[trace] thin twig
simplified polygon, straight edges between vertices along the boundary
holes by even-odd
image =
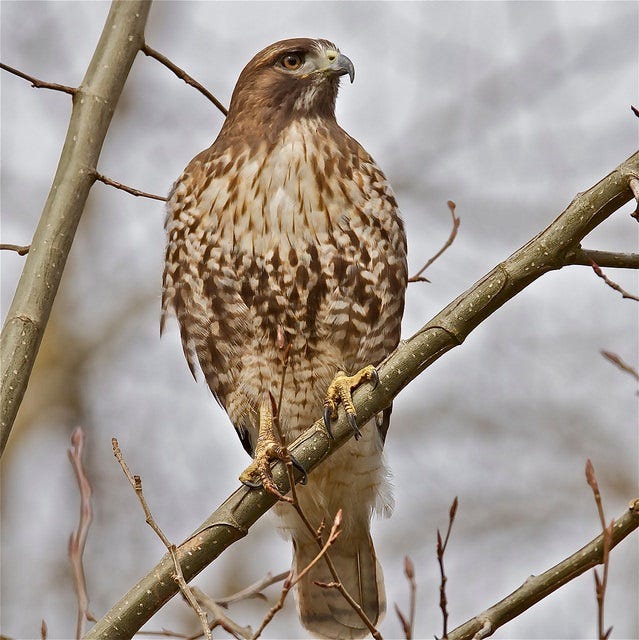
[[[143,509],[145,515],[146,521],[163,543],[171,556],[175,570],[174,580],[178,583],[180,590],[187,601],[199,617],[204,634],[207,640],[212,640],[211,632],[206,614],[200,606],[184,578],[182,570],[177,554],[177,549],[175,545],[170,542],[154,519],[144,496],[142,488],[141,476],[133,475],[124,460],[116,438],[112,438],[112,442],[113,452],[124,473],[135,491]]]
[[[84,626],[85,620],[95,621],[94,617],[88,611],[89,600],[83,563],[83,555],[90,525],[92,520],[92,510],[91,499],[92,489],[83,467],[82,458],[84,443],[84,430],[78,426],[74,430],[71,436],[71,447],[67,452],[74,471],[80,492],[80,514],[78,528],[70,536],[68,546],[68,553],[72,568],[77,600],[76,640],[80,639],[84,634]]]
[[[133,188],[111,179],[97,172],[95,174],[95,179],[105,184],[124,191],[138,197],[144,197],[161,201],[167,201],[166,197],[161,196],[146,192]]]
[[[607,359],[619,368],[633,376],[639,382],[639,372],[635,369],[626,363],[617,355],[609,351],[601,350],[600,353]]]
[[[597,605],[598,613],[598,632],[599,640],[608,640],[613,628],[611,627],[604,631],[604,608],[609,566],[609,554],[612,544],[612,531],[615,523],[613,519],[607,527],[600,491],[591,459],[587,459],[585,470],[587,481],[593,492],[603,533],[603,550],[602,554],[603,566],[603,577],[600,577],[596,568],[593,572],[595,581]]]
[[[212,614],[213,618],[209,626],[211,629],[220,626],[238,640],[249,640],[252,636],[253,632],[250,626],[243,627],[230,618],[224,611],[224,608],[210,596],[200,589],[196,587],[191,587],[193,594],[199,604]]]
[[[306,567],[293,578],[291,572],[285,581],[281,591],[280,599],[269,611],[263,620],[260,626],[254,635],[252,640],[256,640],[261,634],[264,629],[270,622],[278,611],[282,610],[286,597],[292,588],[320,561],[322,557],[326,557],[327,552],[337,539],[341,532],[340,528],[342,520],[342,511],[340,508],[336,515],[327,540],[323,545],[318,553]]]
[[[142,635],[147,636],[155,636],[176,638],[180,638],[186,640],[194,640],[193,634],[188,634],[177,632],[164,628],[158,631],[152,630],[140,630],[136,632],[136,636]],[[196,637],[200,637],[203,635],[201,633]]]
[[[421,274],[441,256],[453,243],[457,235],[460,224],[460,218],[455,215],[456,204],[450,200],[446,203],[452,216],[452,229],[448,238],[444,244],[435,255],[431,257],[417,273],[408,279],[408,282],[428,282],[427,278],[421,276]]]
[[[226,116],[228,111],[219,100],[202,85],[194,79],[187,73],[163,55],[149,46],[145,43],[141,49],[144,54],[157,60],[169,69],[179,78],[196,89],[206,97]]]
[[[443,541],[439,529],[437,529],[437,556],[440,572],[440,597],[439,604],[442,612],[443,624],[442,638],[445,639],[448,637],[448,617],[446,589],[447,578],[444,567],[444,556],[450,536],[458,505],[458,499],[456,495],[449,510],[449,517],[447,530]]]
[[[0,63],[0,68],[8,72],[24,79],[30,82],[32,87],[37,88],[44,88],[58,91],[73,95],[76,93],[77,89],[72,87],[55,83],[45,82],[27,74],[15,68],[9,66],[3,63]]]
[[[403,629],[405,640],[411,640],[414,636],[414,630],[416,603],[416,587],[414,565],[409,557],[405,555],[404,562],[404,572],[409,583],[410,592],[409,601],[409,613],[408,620],[404,615],[397,604],[395,602],[395,610]]]
[[[232,604],[245,599],[258,598],[266,600],[266,596],[262,592],[264,589],[283,580],[289,575],[290,571],[285,571],[273,576],[269,571],[263,578],[253,584],[229,596],[222,598],[216,598],[216,603],[225,608]]]
[[[47,640],[48,632],[48,630],[46,622],[43,618],[41,624],[41,640]]]
[[[604,281],[608,286],[621,294],[622,298],[634,300],[639,302],[639,297],[636,296],[627,292],[618,284],[607,277],[603,272],[599,266],[591,258],[590,263],[593,270],[598,277],[604,280]]]
[[[17,253],[21,256],[26,255],[30,249],[30,245],[22,245],[8,244],[2,243],[0,246],[0,250],[6,250],[13,251]]]

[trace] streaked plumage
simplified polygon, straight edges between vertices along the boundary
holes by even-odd
[[[407,278],[405,238],[395,199],[383,174],[363,148],[337,125],[333,111],[340,77],[351,62],[326,40],[295,39],[275,43],[255,56],[240,75],[223,128],[213,145],[194,158],[174,185],[168,204],[166,261],[163,286],[163,323],[168,310],[174,310],[179,322],[183,347],[192,372],[198,362],[211,391],[227,412],[245,448],[252,454],[257,439],[259,403],[267,391],[277,398],[282,377],[282,334],[291,346],[279,420],[288,443],[320,417],[326,391],[338,369],[353,373],[366,365],[379,363],[398,344]],[[351,441],[310,475],[308,485],[300,490],[302,505],[312,522],[331,521],[339,507],[344,509],[343,533],[331,553],[343,582],[374,622],[384,613],[384,589],[369,533],[371,510],[388,506],[381,438],[374,428],[366,428],[360,442]],[[328,582],[332,579],[323,562],[297,587],[301,620],[314,634],[334,638],[362,638],[368,631],[338,592],[313,586],[313,580]],[[280,504],[277,508],[293,538],[297,568],[302,569],[318,552],[291,508]],[[303,63],[296,70],[285,67],[286,55],[299,56]]]

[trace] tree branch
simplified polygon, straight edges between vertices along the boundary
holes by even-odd
[[[198,602],[184,578],[181,566],[177,559],[176,546],[171,543],[155,520],[144,495],[140,476],[132,474],[122,455],[117,439],[112,437],[112,444],[113,452],[124,473],[135,492],[145,514],[145,521],[153,530],[165,546],[173,561],[175,572],[173,578],[188,603],[197,615],[201,623],[203,634],[207,640],[212,640],[212,637],[206,614]]]
[[[639,254],[633,253],[620,253],[583,249],[579,247],[573,251],[568,253],[566,257],[566,264],[587,266],[591,266],[591,260],[601,267],[612,268],[616,268],[639,269]]]
[[[566,257],[569,252],[574,252],[583,238],[633,197],[628,180],[639,172],[639,152],[633,155],[589,190],[575,197],[563,213],[543,231],[487,274],[432,319],[411,338],[403,342],[378,368],[379,383],[373,391],[372,385],[363,385],[354,392],[353,399],[360,425],[364,425],[387,406],[404,387],[446,352],[462,343],[472,330],[514,296],[542,275],[570,263]],[[208,565],[229,546],[246,535],[249,529],[277,500],[263,489],[251,489],[241,485],[177,550],[186,581],[190,580]],[[170,577],[174,567],[171,558],[167,555],[143,578],[87,633],[87,639],[107,638],[111,640],[130,637],[177,592],[177,587]],[[339,417],[332,426],[334,439],[329,438],[321,419],[287,448],[309,473],[328,456],[352,437],[353,431],[340,408]],[[282,494],[289,490],[286,465],[279,463],[273,467],[274,480]],[[296,481],[302,477],[295,471]]]
[[[86,619],[95,621],[88,608],[89,600],[83,562],[83,556],[89,529],[93,517],[91,502],[92,489],[83,467],[82,456],[84,445],[84,430],[78,426],[71,435],[72,448],[68,450],[69,458],[74,470],[80,493],[80,516],[77,530],[71,534],[68,545],[68,553],[72,568],[77,599],[78,607],[76,623],[76,640],[80,640],[84,632],[84,623]]]
[[[172,71],[177,77],[181,79],[189,85],[195,88],[206,97],[226,116],[228,111],[217,98],[198,82],[182,69],[166,57],[146,44],[144,43],[141,50],[146,55],[155,59]]]
[[[30,245],[19,245],[2,243],[0,246],[0,250],[7,250],[16,252],[20,256],[26,255],[30,249]]]
[[[150,5],[150,0],[131,0],[112,3],[102,34],[82,83],[74,93],[72,114],[56,174],[25,262],[24,268],[3,328],[0,343],[2,355],[0,408],[2,419],[0,434],[0,455],[4,449],[29,380],[30,375],[58,288],[75,233],[90,189],[95,180],[95,169],[111,119],[132,63],[143,42],[143,33]]]
[[[446,241],[436,254],[429,259],[427,261],[416,274],[408,279],[408,283],[417,282],[428,282],[428,279],[422,276],[422,273],[438,259],[453,243],[457,235],[461,220],[455,215],[456,204],[450,200],[446,202],[452,217],[452,229]]]
[[[78,91],[78,89],[64,85],[42,81],[19,70],[0,62],[0,68],[8,72],[24,79],[30,82],[32,87],[37,88],[44,88],[58,91],[73,95]]]
[[[616,366],[623,371],[627,372],[632,376],[639,382],[639,372],[632,367],[626,363],[617,355],[611,352],[604,350],[599,351],[605,358]]]
[[[153,194],[133,188],[111,179],[97,172],[95,173],[95,179],[107,185],[126,192],[137,197],[144,197],[161,201],[167,201],[166,197]]]
[[[635,301],[639,301],[639,297],[629,293],[622,288],[619,284],[613,281],[605,275],[598,264],[593,260],[591,260],[591,266],[595,274],[600,278],[611,288],[621,294],[623,299],[630,299]]]
[[[542,574],[528,578],[523,585],[501,601],[467,622],[451,631],[448,636],[448,640],[480,640],[491,635],[495,630],[514,618],[568,582],[590,569],[603,562],[604,546],[604,534],[602,533],[574,554]],[[639,527],[639,498],[630,503],[629,509],[613,523],[611,549],[631,533]]]

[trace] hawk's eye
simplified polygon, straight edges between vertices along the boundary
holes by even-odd
[[[303,56],[299,53],[288,53],[281,58],[280,63],[285,69],[293,71],[298,69],[302,66],[303,62]]]

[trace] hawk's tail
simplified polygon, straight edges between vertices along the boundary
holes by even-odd
[[[339,640],[362,638],[369,634],[369,630],[360,617],[336,588],[316,586],[315,581],[327,584],[335,581],[322,557],[297,585],[298,604],[302,624],[317,637]],[[385,614],[386,602],[381,566],[377,560],[371,537],[367,527],[360,531],[344,531],[328,551],[341,583],[350,595],[358,602],[371,622],[376,625]],[[296,574],[300,572],[313,561],[319,550],[317,543],[306,535],[295,535],[302,532],[294,532],[293,539]]]

